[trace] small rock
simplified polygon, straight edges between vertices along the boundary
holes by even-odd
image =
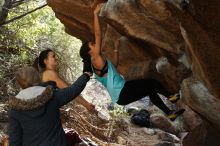
[[[131,115],[139,111],[140,110],[136,107],[132,106],[130,107],[126,107],[126,109],[125,109],[128,114]]]
[[[150,117],[152,125],[156,128],[158,128],[169,133],[171,133],[177,135],[178,135],[178,130],[176,126],[175,128],[175,125],[166,117],[162,115],[158,115],[154,114],[155,115],[151,115],[151,117]]]
[[[160,131],[162,132],[158,132],[157,134],[159,139],[162,139],[160,140],[165,141],[175,143],[180,143],[180,139],[174,135],[166,132]]]
[[[146,128],[144,128],[144,132],[149,135],[155,135],[155,133],[156,133],[154,129]]]
[[[183,140],[185,137],[189,132],[181,132],[179,135],[181,140]]]
[[[119,136],[117,138],[118,144],[125,145],[126,145],[127,141],[123,138]]]

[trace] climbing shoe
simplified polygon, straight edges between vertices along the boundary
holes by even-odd
[[[176,103],[180,98],[180,94],[178,93],[173,95],[172,94],[169,98],[169,101],[173,103]]]
[[[173,121],[179,116],[184,113],[185,109],[179,109],[181,110],[171,111],[171,112],[167,117],[172,121]]]

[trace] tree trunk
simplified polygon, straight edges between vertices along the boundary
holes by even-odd
[[[12,4],[12,0],[5,0],[4,5],[3,3],[2,9],[0,15],[0,24],[4,23],[5,22],[8,15],[9,9],[8,9],[11,5]]]

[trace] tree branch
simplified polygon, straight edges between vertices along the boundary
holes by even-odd
[[[11,5],[12,0],[5,0],[5,2],[2,8],[2,12],[0,14],[0,24],[5,22],[6,19],[8,15],[8,7],[12,6]]]
[[[0,23],[0,27],[7,24],[12,22],[18,19],[21,19],[22,17],[26,17],[25,16],[34,12],[45,7],[46,6],[48,5],[46,4],[43,5],[32,10],[26,13],[11,19],[2,23]]]
[[[18,0],[20,1],[16,1],[12,2],[11,6],[8,8],[11,9],[17,7],[20,5],[21,5],[30,1],[32,0]]]

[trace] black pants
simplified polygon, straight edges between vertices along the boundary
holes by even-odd
[[[120,105],[126,105],[133,102],[138,100],[146,96],[149,96],[152,103],[155,105],[168,115],[169,114],[171,110],[167,107],[157,93],[159,93],[167,97],[168,97],[171,95],[172,95],[168,90],[163,87],[161,83],[156,80],[152,79],[141,79],[139,80],[135,80],[127,81],[121,91],[118,102],[116,102]]]

